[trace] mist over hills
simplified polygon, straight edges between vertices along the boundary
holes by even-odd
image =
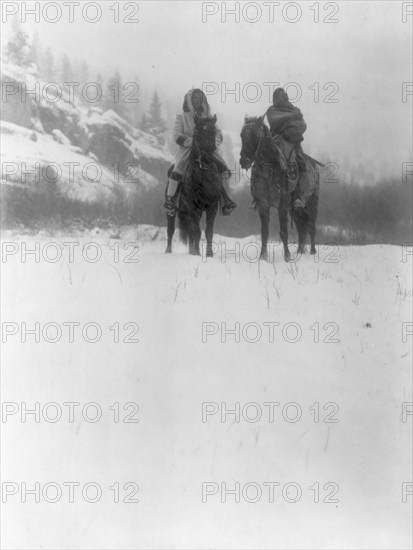
[[[135,77],[117,70],[99,73],[86,61],[60,53],[43,44],[37,32],[30,35],[16,22],[4,49],[1,80],[6,99],[3,103],[1,127],[2,142],[3,224],[7,227],[22,226],[43,227],[52,224],[69,226],[74,223],[86,225],[151,223],[164,226],[165,218],[162,206],[167,170],[173,159],[175,146],[170,137],[175,116],[181,110],[182,98],[178,99],[176,81],[170,90],[147,83],[139,75],[139,64],[134,68]],[[363,156],[366,151],[355,150],[355,155],[345,154],[338,160],[331,157],[322,146],[315,147],[310,129],[304,145],[307,152],[328,165],[321,174],[319,241],[399,243],[410,239],[412,194],[407,176],[403,182],[400,165],[398,169],[384,157],[374,162]],[[209,97],[213,112],[218,113],[218,123],[224,132],[223,155],[233,172],[231,186],[238,208],[231,217],[217,219],[217,231],[232,236],[243,236],[259,232],[258,215],[250,209],[249,174],[241,171],[238,162],[241,143],[239,134],[243,120],[239,119],[239,127],[235,128],[230,104],[217,101],[221,94],[217,93]],[[250,105],[249,114],[261,114],[254,112],[258,105]],[[276,222],[271,233],[277,235]]]

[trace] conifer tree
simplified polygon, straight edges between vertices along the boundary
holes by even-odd
[[[19,20],[16,16],[12,21],[11,36],[6,46],[5,50],[6,56],[10,62],[14,63],[24,68],[28,67],[31,63],[30,54],[30,46],[28,34],[23,29]]]
[[[119,71],[116,71],[114,75],[109,79],[106,88],[104,92],[103,105],[104,110],[112,110],[116,113],[123,118],[127,119],[127,111],[123,87],[123,83]]]
[[[152,99],[146,119],[147,129],[146,131],[153,134],[161,145],[165,145],[166,141],[166,134],[167,128],[163,114],[162,109],[162,105],[158,94],[156,90],[153,95]]]

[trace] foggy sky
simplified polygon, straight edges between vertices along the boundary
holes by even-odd
[[[270,8],[261,3],[262,16],[259,22],[249,23],[242,19],[242,9],[246,2],[240,2],[241,20],[238,24],[230,14],[225,22],[221,22],[221,11],[202,22],[203,1],[150,1],[131,3],[139,5],[138,23],[114,23],[114,11],[108,8],[115,2],[102,2],[102,19],[96,23],[87,23],[77,14],[74,23],[69,23],[67,9],[59,23],[26,23],[25,27],[31,33],[36,29],[44,46],[50,45],[56,54],[86,59],[92,74],[99,72],[105,74],[117,67],[130,80],[139,75],[142,96],[148,98],[154,88],[158,88],[162,99],[176,114],[180,111],[184,93],[193,86],[202,88],[208,82],[216,83],[219,92],[208,97],[213,111],[217,113],[222,128],[239,134],[245,114],[261,115],[269,105],[269,86],[263,86],[267,82],[284,84],[294,82],[300,86],[301,98],[295,104],[301,108],[308,126],[304,146],[311,153],[325,152],[330,158],[352,157],[359,162],[387,164],[395,174],[401,174],[401,163],[412,159],[411,131],[412,95],[402,102],[402,82],[412,82],[411,27],[413,16],[407,16],[407,23],[402,21],[402,2],[336,2],[340,10],[334,16],[340,22],[327,24],[322,21],[334,8],[323,9],[326,3],[320,2],[320,23],[314,23],[315,13],[308,8],[315,2],[301,2],[301,16],[296,23],[285,21],[282,16],[283,1],[274,8],[275,20],[270,23]],[[238,81],[241,92],[238,103],[233,95],[223,94],[224,88],[233,89]],[[241,90],[253,97],[256,90],[261,90],[262,100],[249,102]],[[338,103],[323,103],[329,93],[339,89],[332,99],[339,99]],[[133,11],[133,5],[126,10],[121,5],[120,14],[121,19]],[[297,12],[293,6],[286,12],[288,17],[293,18]],[[252,5],[246,17],[255,17],[256,10]],[[222,4],[210,3],[209,9],[220,8]],[[294,99],[295,89],[293,84],[288,91]],[[226,2],[227,9],[234,8],[235,2]],[[315,101],[315,91],[319,87],[319,102]]]

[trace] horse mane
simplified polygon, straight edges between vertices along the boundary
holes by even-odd
[[[217,116],[215,115],[210,115],[203,117],[201,117],[195,114],[194,119],[195,124],[199,124],[203,123],[212,124],[215,126],[215,125],[217,121]]]
[[[241,137],[246,137],[248,138],[251,132],[258,124],[267,136],[269,132],[269,129],[264,122],[264,116],[249,116],[245,115],[243,127],[241,131]]]
[[[216,123],[217,119],[216,114],[212,116],[204,117],[197,117],[196,115],[194,119],[195,123],[193,138],[194,139],[191,154],[199,158],[202,157],[204,161],[208,158],[208,162],[213,162],[213,153],[216,147],[215,143],[217,130]]]
[[[258,142],[257,145],[253,146],[254,152],[254,162],[257,162],[264,157],[264,161],[268,156],[268,162],[272,162],[271,157],[275,151],[273,151],[273,147],[271,139],[271,133],[269,127],[264,122],[265,116],[254,117],[250,117],[246,115],[244,119],[244,124],[242,128],[240,137],[243,143],[243,151],[244,149],[244,143],[248,149],[251,145],[251,140],[252,138]],[[246,144],[250,141],[250,145]]]

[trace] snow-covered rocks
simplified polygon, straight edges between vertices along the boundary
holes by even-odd
[[[55,131],[53,135],[39,134],[11,123],[1,122],[0,127],[3,145],[1,152],[2,174],[2,181],[8,188],[6,199],[10,198],[11,188],[41,196],[46,201],[52,201],[55,215],[59,213],[59,200],[63,199],[77,203],[93,204],[105,208],[119,200],[119,192],[127,200],[138,197],[141,190],[147,187],[156,185],[154,178],[141,169],[137,175],[136,181],[130,181],[117,175],[103,164],[82,153],[80,149],[72,146],[61,132]],[[20,195],[14,195],[14,203],[17,208]]]
[[[135,209],[141,193],[145,190],[163,186],[168,168],[173,159],[154,137],[133,127],[113,111],[102,112],[101,107],[86,107],[67,88],[56,83],[44,83],[34,73],[9,63],[3,64],[1,76],[6,96],[3,106],[1,130],[2,136],[3,183],[8,187],[4,197],[4,208],[11,215],[5,219],[13,222],[13,216],[26,210],[36,217],[33,196],[29,200],[25,192],[35,193],[42,211],[41,217],[46,225],[49,216],[58,217],[69,208],[60,199],[96,205],[95,217],[108,214],[98,210],[116,203],[117,215],[126,221],[131,211]],[[43,211],[43,204],[50,204],[47,213]],[[85,212],[78,211],[77,216],[81,218]],[[24,222],[25,214],[18,219]],[[7,208],[10,201],[13,208]]]
[[[111,109],[101,114],[94,112],[84,121],[88,131],[89,151],[93,152],[100,161],[109,167],[117,163],[120,172],[131,175],[131,170],[142,169],[154,175],[158,180],[163,181],[168,168],[173,161],[173,157],[160,146],[155,137],[134,128]]]
[[[52,134],[56,142],[60,143],[62,145],[69,146],[70,144],[70,140],[64,135],[62,131],[58,129],[54,129],[53,131],[52,129]]]

